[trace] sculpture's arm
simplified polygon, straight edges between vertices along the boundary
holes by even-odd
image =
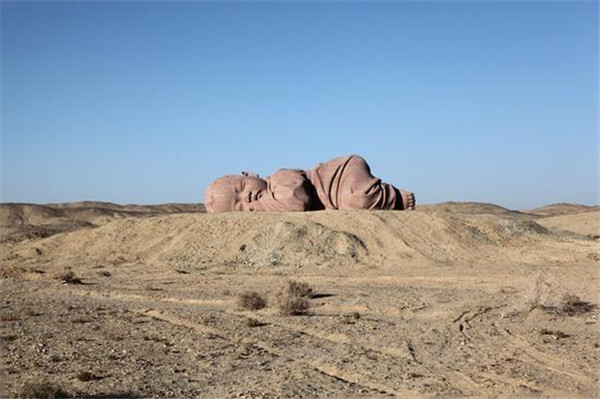
[[[300,170],[295,170],[281,169],[267,179],[267,192],[261,197],[260,201],[266,211],[306,211],[311,209],[312,198],[311,196],[310,183],[306,176],[305,172]]]

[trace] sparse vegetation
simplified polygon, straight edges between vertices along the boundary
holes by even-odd
[[[278,310],[280,315],[285,315],[289,316],[294,315],[302,315],[307,313],[310,306],[309,301],[305,298],[295,296],[291,296],[288,294],[283,294],[283,293],[278,296],[276,301]]]
[[[77,315],[79,316],[74,316],[70,318],[71,323],[78,324],[83,324],[91,322],[93,320],[89,317],[84,315]]]
[[[88,371],[81,371],[77,373],[76,377],[79,381],[86,382],[92,381],[100,379],[100,377]]]
[[[555,276],[540,272],[535,277],[525,293],[525,302],[530,311],[537,308],[549,313],[571,315],[586,312],[592,310],[595,306],[587,302],[582,301],[578,296],[568,291],[558,280]]]
[[[252,327],[250,328],[257,327],[264,325],[259,321],[257,319],[251,318],[246,318],[245,321],[247,327]]]
[[[289,280],[287,290],[289,295],[292,296],[304,298],[312,298],[314,295],[314,290],[307,283],[303,282],[298,282],[293,280]]]
[[[239,309],[244,310],[259,310],[264,308],[267,306],[267,302],[261,295],[256,292],[252,291],[247,291],[238,295],[237,300],[237,304]]]
[[[559,330],[550,330],[543,328],[545,329],[540,330],[540,335],[549,335],[558,340],[558,339],[567,338],[571,336]]]
[[[307,313],[310,307],[310,303],[307,298],[313,298],[315,294],[313,288],[306,283],[290,280],[292,281],[288,281],[287,286],[276,294],[275,301],[278,312],[281,315],[302,315]]]
[[[595,253],[589,253],[587,256],[588,259],[592,261],[600,261],[600,253]]]
[[[55,279],[60,280],[64,283],[69,284],[83,284],[82,280],[76,276],[74,272],[73,271],[69,269],[65,269],[64,272],[60,273],[55,276]]]
[[[32,380],[24,383],[17,392],[16,397],[20,399],[45,399],[64,398],[68,398],[69,394],[60,386],[45,379],[40,380]]]
[[[23,306],[21,311],[24,315],[33,317],[42,315],[40,314],[42,313],[37,312],[34,307],[30,304],[27,304]]]
[[[33,268],[28,268],[16,266],[10,266],[3,268],[0,272],[0,277],[7,279],[22,279],[28,273],[38,273],[43,274],[44,272],[40,270],[37,270]]]
[[[107,332],[106,335],[107,338],[113,341],[119,341],[123,340],[123,335],[122,335],[118,332],[113,330]]]
[[[344,315],[341,320],[341,323],[344,324],[354,324],[361,318],[360,313],[356,312],[352,312],[352,313]]]
[[[175,345],[166,338],[167,337],[149,336],[144,336],[144,341],[151,341],[163,344],[165,348],[166,347],[171,347]]]

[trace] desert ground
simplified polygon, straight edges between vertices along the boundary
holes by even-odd
[[[566,398],[598,397],[600,350],[598,281],[600,264],[600,208],[571,204],[556,204],[532,210],[514,211],[493,204],[453,203],[419,206],[415,212],[373,211],[326,211],[299,213],[254,213],[206,214],[202,205],[125,206],[98,202],[63,204],[0,204],[1,309],[2,397],[64,396],[81,397],[313,398],[429,397]]]

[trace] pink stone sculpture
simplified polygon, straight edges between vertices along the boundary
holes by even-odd
[[[244,211],[306,211],[328,209],[344,210],[361,209],[414,210],[415,206],[415,197],[413,193],[400,190],[390,184],[385,183],[371,174],[370,167],[363,158],[357,155],[351,155],[336,158],[320,164],[308,171],[292,169],[282,169],[262,180],[256,173],[244,172],[238,175],[229,175],[219,178],[211,183],[206,190],[205,196],[206,208],[209,213]]]

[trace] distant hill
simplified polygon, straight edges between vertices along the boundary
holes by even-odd
[[[560,203],[543,206],[526,212],[536,215],[544,217],[550,217],[554,216],[563,215],[575,214],[585,212],[591,212],[600,210],[600,206],[590,206],[577,204],[565,203]]]
[[[433,211],[450,213],[473,214],[488,214],[518,219],[523,218],[531,218],[531,214],[523,212],[508,209],[498,205],[488,203],[472,202],[444,202],[442,203],[434,204],[418,205],[417,210]]]
[[[544,227],[557,229],[571,231],[597,239],[600,237],[600,211],[597,206],[595,210],[588,210],[577,213],[571,213],[541,218],[535,221]]]
[[[100,226],[118,219],[148,217],[166,214],[185,213],[198,213],[205,212],[204,204],[172,204],[150,205],[122,205],[106,202],[97,202],[85,201],[80,202],[57,204],[48,204],[6,203],[0,204],[0,241],[9,241],[15,242],[30,239],[44,238],[59,233]]]

